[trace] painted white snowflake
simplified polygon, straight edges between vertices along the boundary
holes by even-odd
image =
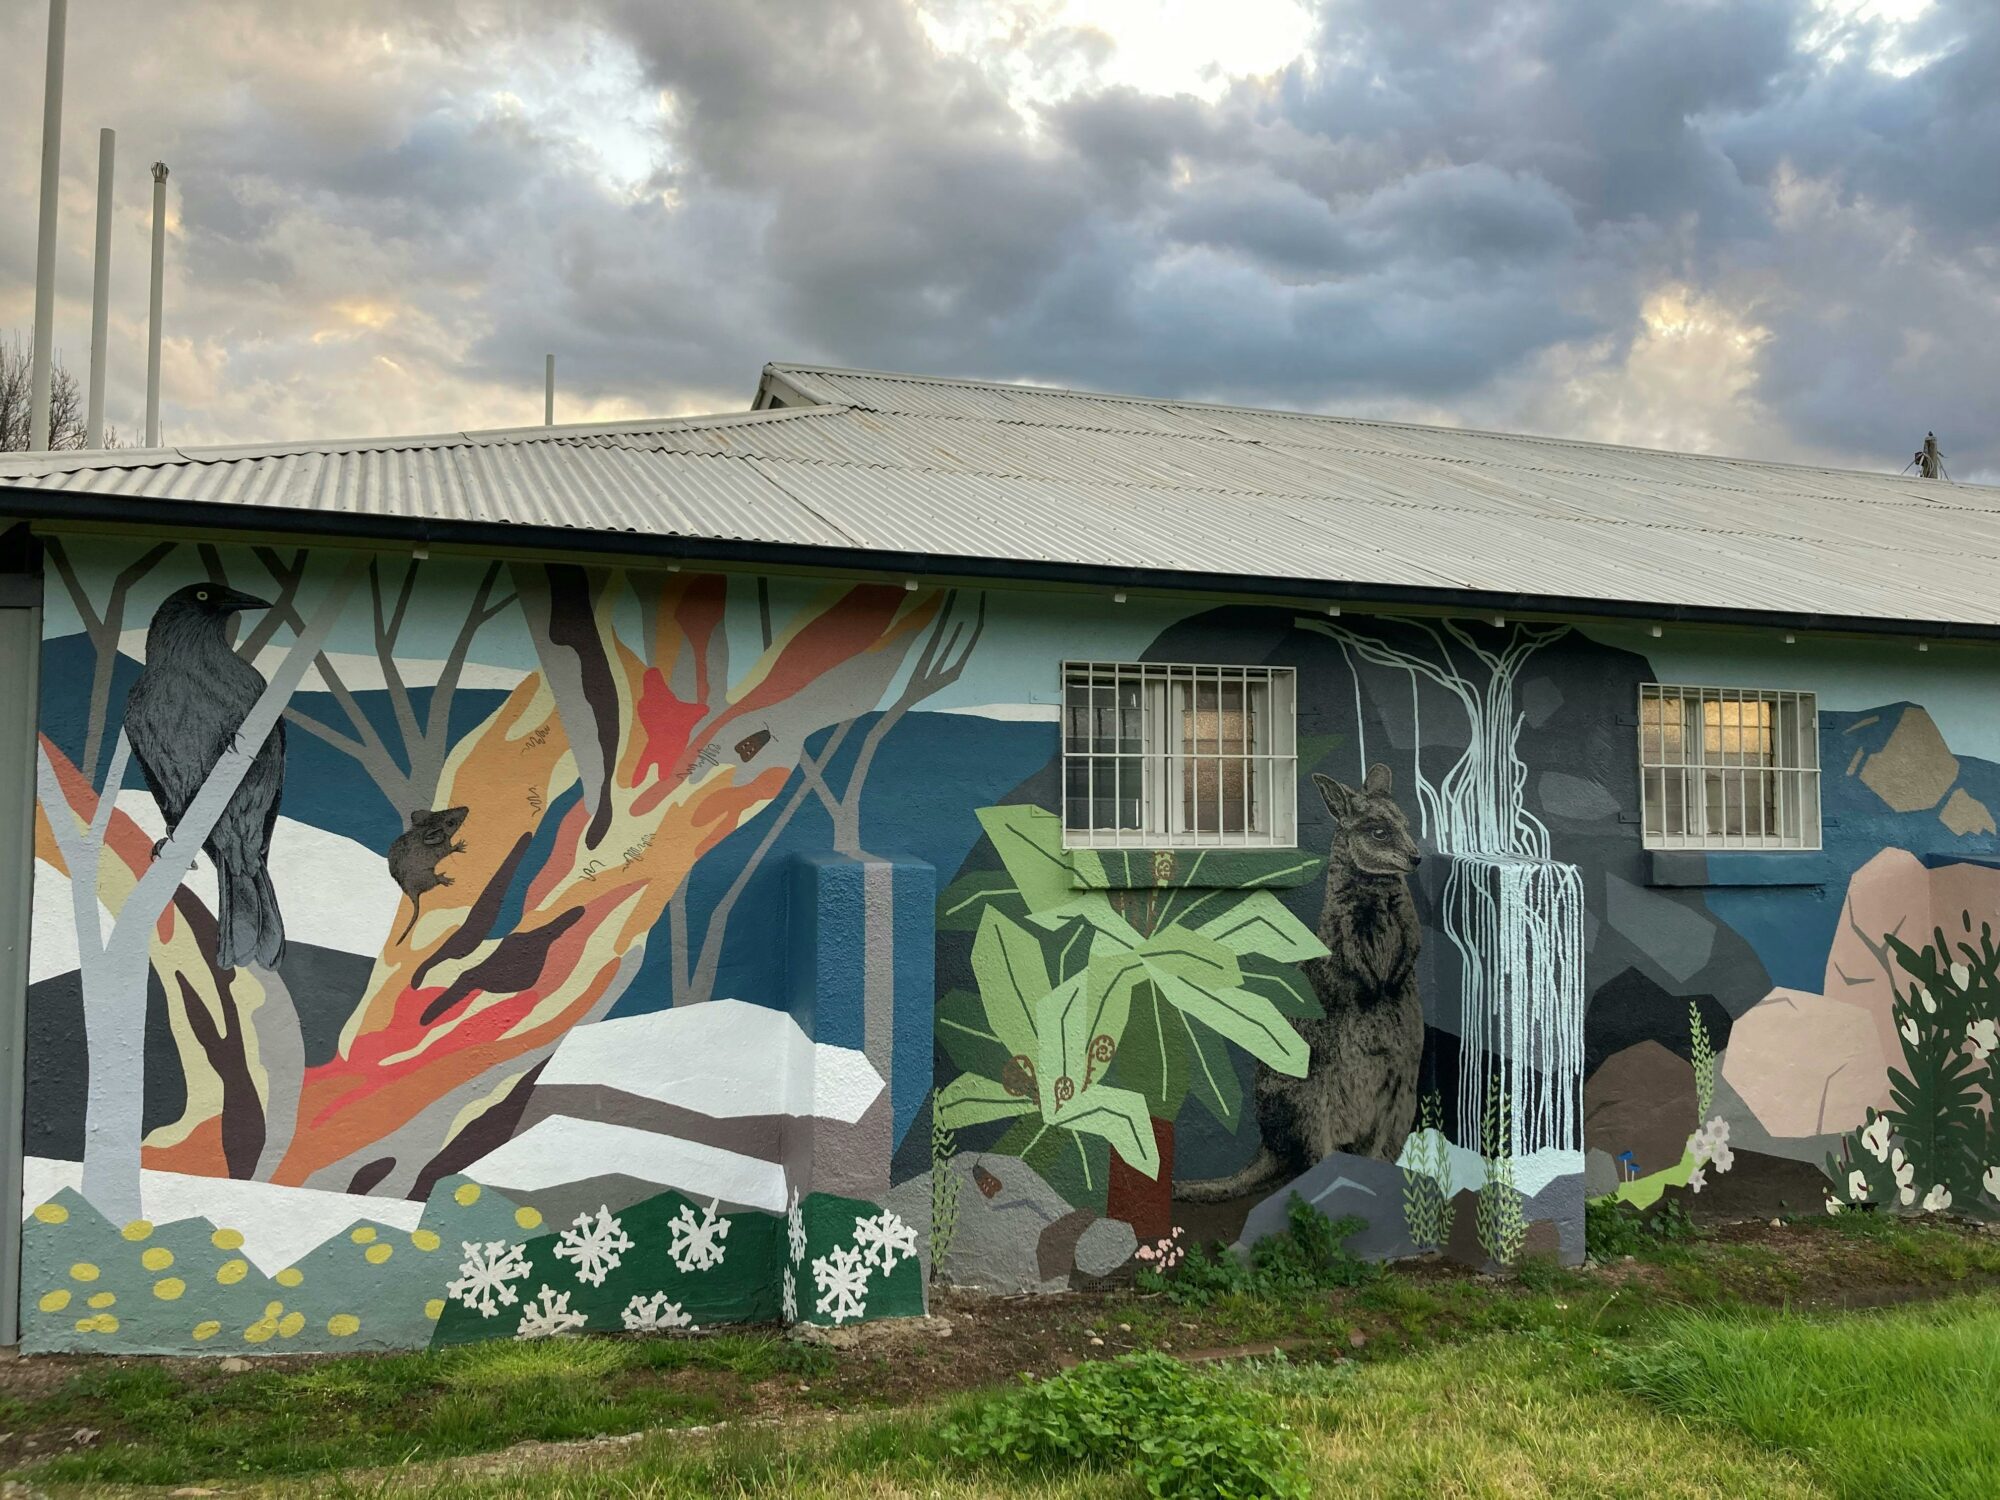
[[[831,1317],[836,1324],[864,1316],[870,1269],[861,1252],[847,1247],[836,1247],[827,1255],[812,1261],[813,1276],[819,1293],[815,1306],[819,1315]]]
[[[569,1308],[570,1292],[558,1293],[546,1285],[540,1288],[537,1299],[525,1304],[516,1335],[517,1339],[527,1340],[568,1334],[587,1324],[587,1315]]]
[[[669,1301],[664,1291],[655,1293],[648,1297],[635,1295],[621,1312],[622,1324],[628,1331],[643,1332],[682,1329],[696,1331],[695,1325],[680,1303]]]
[[[860,1250],[865,1264],[886,1274],[892,1271],[898,1259],[910,1259],[916,1256],[916,1230],[891,1211],[884,1210],[874,1216],[857,1220],[854,1231],[855,1247]]]
[[[671,1236],[669,1252],[677,1269],[683,1272],[708,1269],[721,1264],[724,1258],[724,1244],[731,1221],[716,1214],[718,1200],[712,1200],[698,1221],[690,1205],[684,1204],[669,1225]]]
[[[594,1216],[587,1211],[578,1215],[572,1228],[562,1232],[553,1250],[555,1257],[575,1262],[577,1280],[594,1286],[602,1286],[607,1274],[621,1263],[624,1252],[633,1248],[633,1241],[623,1232],[621,1222],[610,1214],[608,1207],[601,1206]]]
[[[795,1186],[792,1190],[787,1222],[790,1259],[794,1265],[802,1263],[806,1255],[807,1239],[803,1218],[800,1196]]]
[[[524,1257],[525,1245],[494,1241],[484,1243],[462,1242],[463,1258],[460,1265],[460,1277],[446,1285],[446,1294],[488,1318],[495,1316],[500,1306],[512,1306],[519,1300],[512,1282],[529,1276],[532,1266]]]
[[[785,1323],[797,1322],[798,1316],[796,1279],[793,1267],[787,1266],[783,1269],[781,1286],[782,1296],[782,1312]]]

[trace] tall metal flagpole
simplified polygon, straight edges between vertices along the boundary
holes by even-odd
[[[163,278],[167,167],[162,161],[152,165],[153,186],[153,208],[145,446],[152,449],[160,446],[159,408],[160,404],[161,333],[163,304]]]
[[[100,147],[90,363],[86,432],[86,446],[92,449],[103,448],[108,322],[109,281],[112,231],[115,131],[106,127],[100,131]]]

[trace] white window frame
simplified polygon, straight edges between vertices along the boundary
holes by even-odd
[[[1296,671],[1288,667],[1064,661],[1061,675],[1062,808],[1065,848],[1297,848]],[[1188,716],[1201,713],[1202,688],[1213,688],[1217,718],[1213,749],[1188,744]],[[1240,748],[1225,748],[1222,722],[1230,697],[1243,706],[1244,734]],[[1131,821],[1096,827],[1089,821],[1103,802],[1107,776],[1112,804],[1133,808]],[[1223,808],[1231,770],[1236,771],[1235,806]],[[1108,750],[1099,715],[1108,710],[1114,717]],[[1204,779],[1214,784],[1212,811],[1201,803]],[[1070,794],[1080,777],[1087,791],[1080,799]],[[1088,697],[1081,707],[1074,696],[1080,688]]]
[[[1816,694],[1798,691],[1648,683],[1639,686],[1638,742],[1644,846],[1649,849],[1714,851],[1729,850],[1818,851],[1822,846],[1821,774]],[[1758,733],[1768,733],[1769,752],[1748,743]]]

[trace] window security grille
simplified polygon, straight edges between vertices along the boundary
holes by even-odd
[[[1070,847],[1291,847],[1297,844],[1295,674],[1287,668],[1073,662],[1065,664],[1063,726],[1065,843]]]
[[[1820,775],[1816,699],[1809,693],[1648,684],[1641,686],[1639,734],[1645,845],[1661,849],[1819,849],[1821,842]]]

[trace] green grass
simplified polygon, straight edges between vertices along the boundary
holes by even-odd
[[[1984,1297],[1831,1319],[1786,1315],[1760,1320],[1691,1313],[1667,1320],[1657,1341],[1621,1360],[1625,1383],[1663,1409],[1714,1430],[1738,1433],[1766,1448],[1794,1455],[1834,1494],[1856,1497],[1982,1497],[2000,1496],[2000,1303]]]
[[[1499,1333],[1371,1364],[1310,1365],[1277,1358],[1242,1361],[1216,1372],[1253,1390],[1301,1438],[1311,1490],[1319,1497],[1444,1497],[1628,1496],[1650,1500],[1728,1495],[1734,1500],[1831,1495],[1883,1500],[1940,1500],[2000,1494],[2000,1420],[1991,1397],[2000,1377],[2000,1301],[1985,1296],[1912,1309],[1810,1318],[1766,1310],[1670,1314],[1638,1324],[1627,1343],[1572,1326]],[[735,1432],[708,1439],[649,1438],[628,1452],[556,1473],[413,1476],[388,1492],[429,1496],[570,1495],[879,1497],[1015,1495],[1033,1500],[1139,1494],[1133,1483],[1094,1468],[1006,1481],[967,1463],[940,1434],[947,1419],[973,1420],[1005,1393],[963,1398],[937,1410],[776,1434]]]
[[[1621,1496],[1658,1500],[1729,1495],[1735,1500],[1800,1497],[1813,1493],[1798,1462],[1727,1434],[1690,1439],[1685,1425],[1616,1390],[1599,1360],[1581,1342],[1496,1336],[1377,1366],[1315,1366],[1268,1360],[1244,1362],[1224,1373],[1265,1401],[1272,1423],[1287,1422],[1302,1442],[1308,1480],[1320,1500],[1369,1497],[1450,1497]],[[391,1484],[384,1494],[454,1500],[499,1496],[648,1496],[652,1500],[704,1497],[977,1497],[1007,1495],[1029,1500],[1140,1497],[1137,1483],[1095,1467],[1032,1477],[1000,1477],[964,1460],[940,1439],[940,1419],[907,1415],[783,1435],[736,1432],[698,1440],[648,1439],[631,1452],[559,1472],[437,1475]],[[965,1419],[1004,1394],[954,1402],[945,1411]]]
[[[77,1376],[58,1392],[34,1402],[0,1401],[0,1426],[90,1427],[105,1434],[98,1446],[46,1460],[32,1470],[38,1480],[167,1484],[234,1475],[279,1475],[394,1464],[486,1451],[525,1441],[574,1439],[710,1421],[745,1405],[747,1386],[781,1372],[809,1375],[827,1367],[829,1354],[769,1336],[734,1335],[701,1339],[555,1340],[530,1343],[496,1342],[440,1352],[330,1361],[292,1370],[269,1369],[190,1383],[160,1364],[106,1365]],[[677,1371],[701,1372],[698,1379],[672,1380]]]
[[[1580,1272],[1537,1261],[1513,1278],[1387,1273],[1356,1287],[1285,1292],[1219,1285],[1196,1306],[1129,1293],[1053,1315],[1039,1346],[996,1368],[1049,1370],[1060,1357],[1155,1349],[1176,1353],[1281,1341],[1290,1362],[1244,1362],[1235,1371],[1306,1437],[1316,1494],[2000,1495],[2000,1433],[1977,1399],[2000,1386],[2000,1299],[1967,1297],[1923,1311],[1802,1318],[1778,1312],[1780,1304],[1862,1302],[1972,1290],[2000,1275],[2000,1239],[1882,1216],[1843,1214],[1758,1240],[1610,1225],[1635,1237],[1634,1264]],[[944,1423],[993,1399],[979,1394],[863,1418],[863,1410],[910,1397],[903,1350],[890,1342],[839,1353],[759,1333],[692,1339],[581,1339],[322,1360],[228,1375],[198,1362],[101,1362],[52,1391],[0,1402],[0,1432],[39,1436],[20,1473],[36,1483],[191,1485],[251,1475],[383,1488],[366,1470],[399,1474],[394,1492],[889,1495],[1082,1494],[1086,1480],[1061,1472],[1027,1483],[969,1468],[939,1434]],[[638,1433],[636,1442],[516,1473],[476,1456],[526,1441],[558,1441]],[[944,1358],[919,1389],[942,1396],[995,1364]],[[1086,1482],[1093,1497],[1136,1493],[1124,1476],[1101,1471]],[[102,1434],[92,1445],[46,1457],[80,1427]],[[679,1429],[719,1421],[737,1425],[700,1438]],[[975,1313],[950,1348],[982,1336]]]

